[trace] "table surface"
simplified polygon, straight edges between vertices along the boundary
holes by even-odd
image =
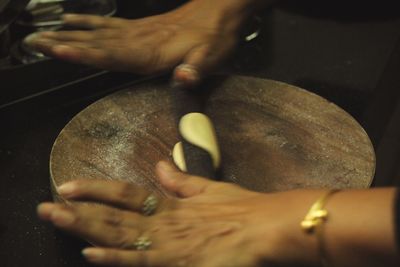
[[[375,169],[375,155],[369,138],[360,125],[344,110],[317,95],[285,83],[245,76],[213,76],[198,89],[204,94],[197,96],[204,101],[203,111],[210,117],[214,124],[218,138],[223,163],[219,172],[219,177],[222,181],[235,183],[252,190],[262,192],[284,191],[296,188],[367,188],[371,184]],[[168,195],[158,182],[154,172],[155,166],[158,161],[167,159],[171,161],[171,150],[179,140],[177,127],[175,102],[167,81],[162,80],[131,87],[101,99],[77,114],[65,127],[55,141],[50,158],[50,171],[52,184],[55,188],[68,181],[79,179],[123,180],[136,184],[160,196]]]
[[[312,7],[310,3],[301,8],[293,5],[282,5],[262,14],[262,32],[258,39],[253,42],[242,45],[226,70],[230,73],[238,73],[288,82],[321,95],[334,102],[351,114],[368,129],[376,129],[375,124],[364,124],[363,115],[370,105],[394,54],[400,34],[400,20],[398,14],[393,14],[394,8],[386,5],[357,12],[351,9],[353,13],[344,12],[339,3],[337,8]],[[49,183],[49,154],[54,141],[61,130],[79,111],[107,94],[116,86],[129,80],[129,75],[109,73],[32,100],[0,110],[0,120],[2,124],[0,136],[0,217],[0,266],[87,266],[80,254],[80,250],[86,244],[39,221],[34,213],[37,204],[51,199]],[[398,87],[400,83],[391,82],[389,87]],[[132,76],[133,81],[138,76]],[[374,144],[379,141],[374,139]]]

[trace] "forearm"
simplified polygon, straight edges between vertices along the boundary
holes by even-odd
[[[344,191],[334,194],[327,204],[326,207],[330,215],[324,229],[325,247],[327,254],[328,260],[332,266],[399,266],[399,255],[395,237],[394,212],[395,188],[388,188],[386,189],[355,190]]]
[[[313,204],[326,194],[328,190],[310,190],[304,189],[268,194],[263,197],[262,205],[258,206],[258,214],[250,228],[252,239],[253,249],[260,257],[262,266],[290,266],[321,266],[324,258],[330,267],[363,267],[400,266],[399,248],[396,242],[395,209],[394,210],[396,189],[391,187],[384,189],[352,190],[344,190],[335,193],[328,198],[323,208],[329,213],[326,220],[311,232],[303,230],[301,224]]]
[[[328,200],[325,208],[328,212],[328,218],[323,224],[323,244],[319,243],[316,233],[306,233],[300,228],[300,223],[313,203],[321,196],[326,193],[326,190],[301,190],[288,192],[286,198],[292,198],[285,204],[290,206],[292,211],[291,222],[287,223],[282,231],[284,240],[281,244],[276,257],[281,258],[283,263],[293,264],[294,262],[315,265],[321,264],[319,252],[320,245],[324,248],[326,260],[331,267],[358,266],[399,266],[400,261],[399,254],[395,238],[395,216],[394,212],[395,188],[386,188],[384,189],[354,190],[341,191],[332,195]]]

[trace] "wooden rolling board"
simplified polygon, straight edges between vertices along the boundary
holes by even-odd
[[[268,192],[299,188],[365,188],[369,186],[373,178],[375,166],[375,158],[372,145],[367,135],[357,122],[347,113],[334,104],[310,92],[287,84],[269,80],[238,76],[216,77],[204,85],[204,97],[207,98],[206,112],[214,122],[219,140],[223,162],[221,174],[222,180],[236,183],[253,190]],[[72,119],[61,132],[54,144],[50,160],[51,181],[53,189],[69,180],[78,179],[93,179],[124,180],[140,185],[160,195],[166,194],[156,181],[154,171],[155,164],[162,159],[171,159],[171,149],[178,140],[176,125],[170,93],[165,82],[154,82],[136,86],[110,95],[92,104]]]

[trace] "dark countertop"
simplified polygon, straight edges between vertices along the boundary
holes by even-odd
[[[293,4],[283,4],[260,15],[262,19],[262,33],[256,41],[242,45],[225,70],[230,73],[238,73],[278,80],[294,84],[319,94],[336,103],[350,113],[364,126],[371,137],[378,152],[378,175],[385,174],[385,178],[377,177],[377,185],[389,185],[394,183],[391,177],[400,173],[396,167],[400,159],[399,130],[396,122],[399,117],[399,90],[400,82],[398,73],[400,61],[400,14],[394,12],[392,6],[384,4],[378,8],[369,7],[358,11],[350,7],[343,10],[343,3],[336,6],[318,6],[310,1],[302,7]],[[48,166],[50,150],[55,139],[62,128],[73,116],[88,105],[124,84],[138,80],[138,76],[114,73],[103,73],[96,77],[63,88],[50,93],[0,110],[0,120],[2,124],[0,136],[0,266],[87,266],[80,255],[80,249],[86,244],[58,231],[52,227],[39,221],[34,213],[37,204],[51,199]],[[0,74],[0,81],[6,79]]]

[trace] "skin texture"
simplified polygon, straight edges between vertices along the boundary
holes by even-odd
[[[76,180],[60,186],[57,192],[67,200],[99,202],[107,205],[73,205],[45,203],[38,206],[38,214],[40,218],[51,223],[60,228],[87,240],[98,247],[83,249],[83,255],[89,262],[100,265],[123,266],[281,266],[319,266],[320,260],[316,236],[301,231],[300,223],[311,206],[326,190],[298,190],[268,194],[249,191],[232,184],[218,182],[181,173],[172,164],[162,162],[157,165],[156,171],[160,182],[174,197],[161,200],[155,213],[150,216],[142,216],[141,211],[142,203],[150,193],[131,184],[99,180]],[[336,266],[398,266],[399,260],[394,240],[393,205],[394,189],[343,191],[332,196],[326,207],[329,212],[329,219],[325,224],[325,228],[327,259]],[[134,244],[138,237],[147,237],[153,242],[148,251],[135,250]]]
[[[164,14],[133,20],[82,15],[64,15],[64,24],[87,30],[51,32],[44,32],[29,40],[28,44],[50,56],[71,62],[90,65],[100,68],[118,71],[125,71],[143,74],[158,73],[167,71],[176,67],[174,74],[174,81],[189,84],[194,84],[204,75],[213,69],[226,58],[233,49],[237,41],[237,34],[240,26],[250,13],[245,7],[249,5],[243,1],[238,1],[234,4],[224,1],[197,0],[199,1],[191,1],[175,10]]]
[[[108,204],[107,206],[69,205],[45,203],[38,206],[38,214],[41,219],[52,222],[55,226],[84,238],[102,248],[91,248],[84,250],[84,255],[88,261],[102,265],[125,266],[258,266],[263,258],[273,260],[280,247],[286,222],[295,221],[290,217],[301,217],[307,208],[305,203],[301,212],[290,213],[282,212],[278,205],[265,209],[266,204],[284,201],[285,194],[265,194],[248,191],[232,184],[214,182],[203,178],[186,175],[178,171],[170,164],[163,162],[158,164],[156,171],[162,185],[176,196],[162,201],[154,215],[147,217],[140,214],[142,203],[149,193],[133,185],[119,182],[78,180],[61,186],[58,190],[61,195],[68,200],[80,200],[100,202]],[[132,245],[139,236],[149,237],[153,243],[151,249],[145,252],[136,251]],[[273,216],[276,220],[268,220]]]
[[[74,31],[44,32],[40,33],[34,38],[27,39],[27,44],[49,56],[76,63],[90,65],[95,67],[117,71],[131,72],[141,74],[154,74],[174,70],[172,80],[176,85],[187,87],[195,86],[205,76],[213,70],[226,59],[233,50],[237,42],[240,29],[246,19],[257,10],[262,7],[271,5],[277,0],[244,0],[226,1],[204,0],[193,0],[172,11],[159,15],[133,20],[83,15],[65,15],[63,18],[65,25],[83,29]]]
[[[142,203],[150,193],[140,188],[124,183],[98,180],[70,182],[58,188],[59,194],[67,200],[82,200],[102,203],[106,205],[72,205],[45,203],[38,206],[38,214],[41,219],[89,241],[98,247],[83,250],[83,255],[89,262],[100,265],[125,266],[197,266],[202,267],[231,266],[260,266],[267,261],[272,266],[319,265],[318,244],[315,237],[301,231],[299,224],[314,201],[324,194],[325,190],[300,190],[269,194],[252,192],[231,184],[215,182],[181,173],[168,164],[160,163],[156,170],[161,183],[174,197],[161,201],[156,214],[144,217],[140,212]],[[67,25],[81,27],[87,31],[42,33],[28,43],[48,55],[69,61],[114,70],[146,74],[163,72],[174,68],[173,81],[190,86],[194,85],[226,57],[235,46],[240,25],[259,3],[267,4],[273,2],[245,0],[228,1],[194,0],[175,10],[165,14],[136,20],[87,16],[65,16],[64,20]],[[393,204],[395,188],[348,191],[335,194],[329,201],[326,207],[330,213],[324,232],[327,257],[331,266],[400,266],[399,254],[394,241]],[[153,243],[148,251],[136,251],[132,245],[139,236],[147,236]]]

